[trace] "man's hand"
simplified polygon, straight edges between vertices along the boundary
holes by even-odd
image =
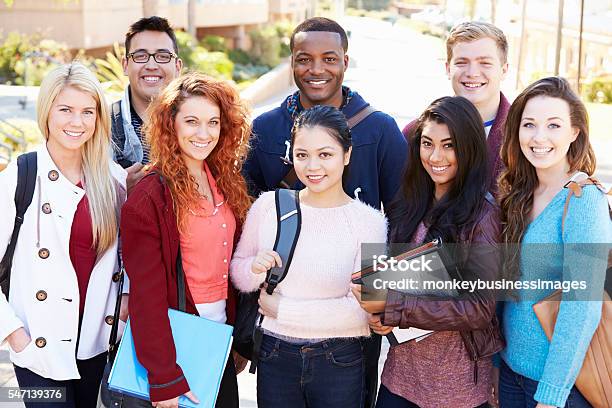
[[[148,167],[143,166],[142,163],[137,162],[131,166],[125,169],[127,172],[127,177],[126,181],[127,193],[129,194],[132,188],[146,175],[148,171]]]
[[[12,332],[8,337],[7,340],[11,348],[14,352],[19,353],[23,351],[29,344],[32,341],[26,330],[22,327]]]

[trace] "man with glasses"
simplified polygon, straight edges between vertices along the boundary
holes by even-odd
[[[180,74],[182,67],[182,60],[177,56],[178,51],[177,41],[173,30],[166,19],[155,16],[140,19],[129,27],[125,40],[126,55],[122,60],[124,72],[129,77],[129,85],[126,89],[122,99],[112,104],[111,110],[112,128],[112,138],[115,145],[114,154],[114,160],[128,171],[127,185],[128,190],[144,176],[145,172],[143,168],[149,161],[149,147],[143,138],[142,127],[147,120],[146,110],[150,103],[166,85]]]

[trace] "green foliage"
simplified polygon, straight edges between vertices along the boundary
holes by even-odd
[[[200,45],[210,51],[224,52],[225,54],[227,51],[227,47],[225,38],[220,36],[212,35],[207,35],[200,41]]]
[[[245,65],[241,64],[235,64],[234,67],[233,80],[237,82],[242,82],[252,80],[257,78],[269,71],[269,67],[261,65],[257,65],[249,64]]]
[[[55,41],[43,38],[42,34],[38,33],[29,35],[16,32],[11,32],[4,38],[0,38],[0,81],[8,84],[27,85],[39,85],[46,74],[57,65],[70,61],[71,57],[66,45]]]
[[[11,119],[10,123],[14,125],[10,126],[4,123],[0,123],[0,141],[12,147],[14,157],[17,157],[15,155],[32,149],[43,141],[43,137],[35,120],[25,119]],[[21,133],[15,129],[13,126],[18,128],[23,132],[23,137],[25,138],[26,146],[21,145],[5,135],[5,133],[9,133],[19,140],[22,136]]]
[[[192,56],[192,65],[187,68],[197,70],[213,77],[224,79],[231,79],[234,68],[234,64],[224,52],[209,52],[204,48],[199,46],[194,49]]]
[[[281,42],[276,29],[274,26],[267,26],[252,30],[249,33],[252,43],[252,47],[249,54],[254,61],[261,65],[265,65],[269,67],[274,67],[280,63]]]
[[[279,54],[281,58],[285,58],[291,55],[290,44],[290,39],[294,29],[295,25],[288,21],[283,21],[275,23],[274,27],[280,40],[281,46]]]
[[[191,67],[193,64],[192,57],[194,50],[194,48],[198,45],[196,40],[188,33],[184,31],[176,31],[175,34],[177,39],[177,43],[179,51],[179,58],[181,58],[186,68],[187,67]]]
[[[368,10],[384,10],[388,9],[391,3],[391,0],[348,0],[347,6],[353,8],[358,8]]]
[[[583,86],[583,97],[589,102],[594,102],[606,104],[612,104],[612,75],[594,78]]]
[[[233,49],[228,52],[228,56],[230,60],[236,64],[240,64],[245,65],[252,64],[252,62],[251,58],[247,52],[241,49]]]
[[[129,79],[124,73],[123,67],[121,61],[122,57],[125,53],[125,49],[117,43],[114,43],[113,48],[113,53],[109,52],[106,53],[106,58],[104,59],[99,58],[95,59],[92,69],[100,81],[106,86],[108,91],[113,92],[122,92],[129,83]]]

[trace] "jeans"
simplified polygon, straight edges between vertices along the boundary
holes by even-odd
[[[264,334],[257,369],[257,399],[259,408],[327,408],[331,407],[362,408],[364,401],[365,387],[364,368],[365,364],[363,347],[360,339],[349,338],[345,339],[331,339],[311,344],[293,344]]]
[[[419,406],[410,401],[407,400],[398,395],[394,394],[381,384],[378,394],[378,398],[376,404],[376,408],[419,408]],[[489,403],[485,403],[475,408],[485,408],[489,407]]]
[[[27,369],[14,365],[15,375],[20,388],[31,387],[37,388],[44,387],[58,387],[65,388],[65,402],[35,402],[25,403],[26,408],[96,408],[98,393],[103,372],[106,363],[106,352],[87,360],[77,360],[77,366],[81,379],[59,381],[43,377]]]
[[[537,389],[538,382],[523,376],[514,372],[502,359],[501,362],[499,384],[499,398],[500,408],[535,408],[538,402],[533,399]],[[576,387],[573,387],[565,404],[564,408],[592,408],[590,404],[585,400]]]

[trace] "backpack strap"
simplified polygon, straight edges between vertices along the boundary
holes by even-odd
[[[353,115],[353,116],[347,119],[347,123],[350,130],[351,130],[360,123],[373,113],[380,111],[370,105],[368,105]],[[280,159],[286,164],[291,166],[289,171],[281,181],[278,186],[283,189],[291,189],[295,184],[298,180],[295,170],[291,161],[284,157]]]
[[[37,155],[35,151],[18,156],[17,165],[18,170],[17,179],[17,183],[14,201],[15,201],[16,213],[13,231],[5,253],[0,264],[0,284],[2,288],[2,292],[8,297],[10,286],[10,277],[13,258],[21,226],[23,223],[25,214],[32,201],[36,182],[37,170]]]
[[[280,189],[275,190],[275,199],[277,219],[277,232],[275,242],[273,249],[281,256],[282,263],[281,267],[274,267],[268,271],[266,278],[267,287],[266,292],[272,294],[277,285],[284,279],[289,269],[299,236],[301,227],[301,214],[299,202],[299,194],[297,190]]]
[[[299,202],[299,192],[295,190],[283,189],[277,189],[275,192],[275,199],[277,219],[277,230],[275,242],[273,250],[278,253],[282,261],[282,267],[274,267],[267,272],[266,281],[266,293],[272,294],[277,285],[285,278],[288,272],[299,236],[301,227],[301,214]],[[263,332],[261,327],[264,316],[259,314],[256,318],[256,325],[253,334],[253,345],[249,373],[255,373],[259,358],[263,336]]]
[[[380,111],[370,105],[368,105],[362,109],[350,118],[347,121],[348,126],[351,130],[369,116],[374,113]]]

